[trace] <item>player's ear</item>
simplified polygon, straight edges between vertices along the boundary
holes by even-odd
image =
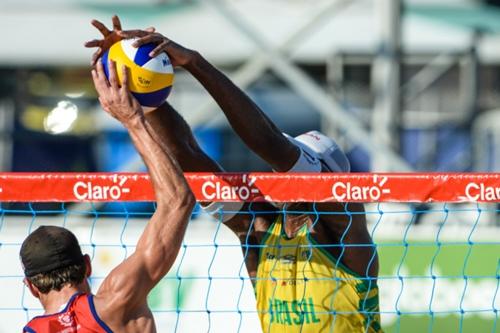
[[[28,289],[29,289],[31,294],[36,298],[40,298],[40,292],[37,287],[32,284],[29,279],[25,277],[23,281],[23,282]]]
[[[85,277],[88,278],[91,276],[92,272],[91,260],[89,255],[87,254],[85,254],[84,257],[84,261],[86,268],[86,272]]]

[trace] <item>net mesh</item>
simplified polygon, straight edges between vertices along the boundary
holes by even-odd
[[[389,175],[378,191],[372,190],[375,197],[354,197],[353,186],[380,184],[374,175],[317,177],[266,175],[189,175],[188,179],[199,200],[233,201],[237,200],[260,201],[270,197],[277,201],[312,201],[306,192],[295,190],[297,179],[305,178],[308,184],[317,188],[314,195],[326,193],[324,199],[364,201],[369,231],[376,245],[380,262],[378,282],[382,325],[385,332],[499,332],[498,313],[500,306],[500,239],[499,206],[500,178],[498,174],[477,175]],[[40,225],[59,225],[72,230],[81,242],[82,250],[91,256],[93,266],[92,287],[95,292],[107,273],[134,251],[137,240],[154,210],[150,186],[145,175],[14,175],[1,176],[0,246],[0,282],[3,296],[0,300],[0,332],[18,331],[31,318],[42,313],[42,308],[23,285],[19,254],[20,245],[26,236]],[[176,262],[168,274],[150,294],[149,300],[159,332],[261,332],[252,284],[245,266],[245,258],[250,248],[264,246],[251,243],[248,233],[242,243],[222,222],[226,214],[248,214],[253,224],[256,216],[270,213],[259,211],[253,203],[245,211],[237,212],[220,210],[216,219],[199,209],[195,209]],[[120,177],[128,179],[121,184],[119,199],[110,198],[112,185],[121,183]],[[337,244],[309,244],[313,247],[337,246],[343,249],[360,244],[345,244],[342,240]],[[412,200],[400,195],[397,183],[402,178]],[[326,213],[313,204],[310,213],[315,221]],[[97,186],[108,187],[108,197],[104,199],[104,190],[97,190]],[[351,203],[345,203],[345,214],[357,214],[349,209]],[[277,209],[277,213],[302,214],[285,209]],[[222,198],[223,186],[229,186],[227,197]],[[239,189],[242,184],[249,184],[248,193]],[[276,187],[285,200],[272,191]],[[439,197],[442,190],[448,194],[447,198]],[[423,179],[426,186],[414,186]],[[384,198],[383,189],[391,190]],[[26,192],[28,182],[33,190]],[[145,181],[133,184],[133,179]],[[25,201],[27,195],[31,196],[29,203]]]

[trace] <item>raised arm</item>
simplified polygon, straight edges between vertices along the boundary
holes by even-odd
[[[295,163],[299,157],[301,151],[285,137],[280,130],[250,98],[228,78],[198,53],[183,47],[158,33],[138,30],[122,31],[117,33],[124,38],[141,37],[134,45],[138,46],[147,43],[154,43],[159,46],[149,55],[154,56],[165,51],[171,59],[173,64],[184,68],[192,74],[204,87],[219,105],[227,118],[232,127],[248,147],[268,163],[277,171],[288,171]]]
[[[281,131],[250,98],[221,72],[198,53],[194,53],[188,66],[185,67],[205,88],[219,105],[234,130],[247,146],[269,164],[277,171],[288,171],[295,163],[299,156],[299,149],[284,136]]]
[[[151,125],[161,142],[166,145],[180,165],[183,171],[188,172],[223,172],[220,166],[202,151],[195,139],[188,124],[185,121],[168,103],[164,103],[160,108],[146,115],[149,124]],[[92,20],[91,23],[102,35],[102,39],[95,39],[85,43],[85,47],[91,48],[95,48],[91,63],[94,66],[104,51],[110,48],[112,44],[122,39],[127,38],[136,37],[133,33],[129,32],[124,34],[120,20],[117,16],[112,16],[112,29],[108,29],[103,23],[97,20]],[[144,30],[135,30],[140,35],[152,33],[156,30],[152,27]],[[179,63],[174,63],[174,65],[179,65]]]
[[[203,151],[194,137],[190,127],[179,113],[167,102],[166,102],[154,111],[148,112],[145,116],[148,123],[154,129],[155,133],[162,143],[168,147],[169,151],[179,163],[183,171],[188,172],[223,172],[224,170]],[[113,30],[109,30],[100,22],[96,20],[92,20],[92,25],[96,27],[103,35],[103,39],[90,41],[84,44],[87,47],[97,47],[92,63],[94,64],[103,51],[116,41],[125,38],[145,36],[153,32],[154,28],[144,30],[136,30],[123,32],[121,29],[121,23],[117,17],[113,17]],[[220,216],[216,213],[219,209],[221,205],[213,204],[208,206],[204,205],[207,211],[213,214],[217,219],[221,218],[228,226],[231,230],[237,234],[240,239],[245,239],[251,219],[251,216],[243,214],[227,214]],[[186,51],[185,55],[179,54],[170,58],[174,66],[187,66],[186,60],[193,54],[191,50],[181,49],[180,52]],[[227,204],[223,206],[229,211],[236,212],[243,208],[242,206],[235,203]],[[158,48],[154,51],[157,55],[165,45],[165,39],[157,40]],[[283,139],[281,133],[279,133],[279,139]]]
[[[110,63],[110,72],[109,83],[103,72],[102,64],[98,63],[97,69],[92,71],[93,80],[99,96],[99,100],[104,110],[120,121],[127,129],[134,144],[148,168],[154,189],[157,202],[157,209],[139,239],[135,252],[109,274],[103,282],[95,297],[96,309],[103,320],[111,327],[118,327],[132,317],[147,310],[147,296],[150,291],[170,269],[178,253],[195,200],[179,166],[167,149],[156,136],[146,121],[141,107],[127,89],[128,71],[123,69],[123,81],[120,87],[116,73],[115,65]]]

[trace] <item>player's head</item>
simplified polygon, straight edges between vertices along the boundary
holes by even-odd
[[[305,172],[309,173],[330,172],[341,172],[343,173],[350,172],[350,164],[347,157],[337,143],[332,139],[317,131],[310,131],[293,138],[284,132],[284,134],[294,145],[300,148],[301,152],[300,157],[288,172]],[[290,213],[293,211],[303,211],[304,202],[300,203],[273,203],[273,205],[280,209],[285,209]]]
[[[317,170],[312,169],[309,165],[306,170],[297,170],[295,171],[318,172],[344,172],[342,173],[350,172],[350,164],[348,159],[345,154],[336,142],[329,137],[317,131],[311,131],[293,138],[287,135],[288,139],[301,149],[308,156],[318,159],[320,163]]]
[[[25,282],[35,297],[39,297],[42,294],[46,294],[53,290],[59,291],[65,286],[78,286],[82,284],[91,273],[90,262],[88,255],[83,255],[80,248],[78,241],[74,234],[65,228],[53,226],[41,226],[29,235],[24,241],[21,247],[20,254],[25,276]]]

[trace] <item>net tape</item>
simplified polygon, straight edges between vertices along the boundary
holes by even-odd
[[[185,175],[199,201],[234,201],[257,202],[266,200],[278,202],[312,201],[374,202],[365,213],[372,221],[370,234],[378,236],[391,215],[401,216],[405,221],[394,234],[401,235],[396,239],[386,239],[377,244],[382,266],[379,280],[381,295],[381,312],[386,332],[440,331],[443,316],[456,315],[452,330],[445,326],[446,331],[466,332],[477,322],[465,320],[473,316],[485,317],[490,323],[485,331],[496,333],[500,298],[500,262],[496,251],[500,245],[493,232],[490,238],[479,237],[485,214],[492,212],[498,215],[498,208],[481,209],[480,203],[500,203],[500,174],[285,174],[263,173],[237,174],[189,174]],[[134,228],[135,220],[129,218],[149,215],[127,210],[125,219],[115,222],[105,219],[106,214],[95,209],[95,202],[121,201],[125,202],[154,201],[154,194],[147,174],[123,173],[75,174],[71,173],[29,174],[0,173],[0,202],[62,202],[60,210],[40,211],[31,203],[17,212],[3,208],[0,226],[0,250],[13,249],[15,254],[23,238],[39,224],[43,224],[45,213],[51,221],[57,213],[64,217],[63,225],[73,227],[73,216],[83,215],[81,211],[65,206],[64,202],[87,202],[89,211],[94,215],[89,234],[80,238],[95,262],[101,260],[105,251],[116,251],[116,257],[123,261],[134,249],[136,238],[128,235]],[[165,305],[166,293],[159,291],[153,309],[158,323],[164,323],[165,331],[196,332],[188,323],[194,322],[203,332],[218,332],[220,327],[239,332],[255,331],[255,320],[248,320],[257,313],[248,288],[249,280],[243,261],[231,259],[226,251],[241,252],[239,243],[224,241],[224,229],[220,220],[204,240],[192,238],[185,240],[176,265],[162,283],[175,299]],[[22,288],[21,307],[16,306],[19,300],[0,305],[0,314],[10,318],[14,314],[24,313],[17,327],[41,311],[40,306],[28,298],[27,291]],[[32,214],[26,231],[10,243],[3,239],[13,225],[22,225],[17,221],[10,222],[11,216]],[[434,217],[440,222],[429,234],[432,238],[424,240],[417,238],[416,224],[425,228],[417,219],[424,214]],[[381,204],[385,202],[441,202],[436,206],[415,207],[411,210],[389,209]],[[449,239],[458,215],[469,219],[469,224],[457,239]],[[0,278],[4,287],[17,284],[23,277],[18,272],[6,272]],[[193,307],[182,303],[184,296],[194,291],[199,294],[199,306]],[[111,243],[103,235],[108,234],[106,227],[116,223],[116,240]],[[425,325],[410,330],[412,323],[404,317],[426,318]],[[415,273],[416,257],[430,265],[423,270]],[[95,286],[104,278],[106,270],[98,270],[93,278]],[[234,305],[217,304],[221,291]],[[221,267],[227,267],[230,259],[234,266],[230,273],[221,271]],[[476,203],[465,207],[449,203]],[[250,206],[248,212],[254,216],[259,213]],[[197,218],[202,212],[195,212],[193,216]],[[391,272],[384,267],[392,265]],[[233,283],[234,293],[229,292]]]
[[[362,174],[299,174],[254,173],[240,174],[186,173],[186,177],[198,201],[233,202],[259,202],[263,201],[278,202],[323,202],[328,201],[351,202],[500,202],[500,173],[464,174],[437,173],[433,174]],[[90,201],[95,202],[120,201],[154,201],[154,194],[148,175],[142,173],[0,173],[0,201],[5,202],[13,201],[22,202],[65,202]]]

